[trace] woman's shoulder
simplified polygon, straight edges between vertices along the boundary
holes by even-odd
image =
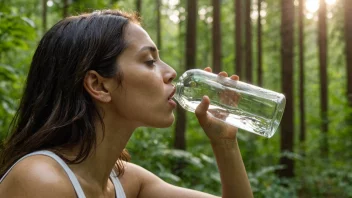
[[[141,184],[142,184],[141,178],[139,170],[139,166],[134,164],[130,162],[123,162],[124,166],[124,173],[119,176],[119,180],[121,183],[123,187],[126,197],[138,197],[139,192],[141,188]]]
[[[71,183],[65,172],[62,168],[56,161],[51,158],[47,156],[41,155],[35,155],[26,158],[17,163],[12,169],[0,185],[0,195],[6,195],[6,197],[24,197],[22,196],[34,197],[38,196],[43,197],[51,197],[54,195],[58,197],[74,197],[75,193]]]
[[[149,171],[142,167],[136,164],[129,162],[124,162],[124,172],[119,178],[121,182],[125,182],[123,181],[126,180],[131,183],[131,179],[134,184],[142,184],[144,179],[145,179],[145,174],[151,173]]]
[[[155,175],[153,173],[139,165],[129,162],[123,162],[124,164],[124,173],[118,177],[123,187],[126,197],[152,197],[150,196],[143,196],[144,193],[148,188],[156,183],[162,182],[162,180]]]
[[[152,197],[148,195],[146,196],[142,196],[153,186],[159,186],[159,184],[161,184],[160,186],[165,186],[166,183],[164,182],[158,177],[154,174],[148,170],[138,165],[128,162],[126,162],[124,167],[124,171],[125,170],[123,175],[119,176],[119,179],[122,185],[126,195],[126,197]]]

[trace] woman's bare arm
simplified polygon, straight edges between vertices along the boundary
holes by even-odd
[[[178,187],[167,183],[152,173],[145,169],[137,165],[131,163],[127,163],[125,173],[120,179],[124,187],[125,192],[131,190],[133,191],[138,190],[138,198],[170,198],[219,198],[219,197],[205,193],[189,189]],[[138,183],[130,187],[135,189],[125,189],[124,180],[128,182],[130,176],[133,176],[137,177]],[[125,194],[128,195],[128,192]]]
[[[253,195],[245,168],[238,145],[237,140],[222,140],[217,142],[213,141],[212,146],[217,162],[220,174],[222,186],[222,198],[232,198],[236,197],[245,198],[249,198],[253,197]]]

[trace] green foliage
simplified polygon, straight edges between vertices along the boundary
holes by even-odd
[[[17,108],[17,99],[19,99],[22,86],[21,82],[23,81],[25,70],[22,61],[29,58],[17,54],[22,54],[27,56],[31,46],[30,41],[34,39],[36,36],[34,29],[35,25],[33,21],[26,17],[16,14],[15,9],[8,8],[0,10],[0,76],[0,139],[3,139],[5,135],[8,131],[8,127]],[[25,64],[29,64],[27,60]]]
[[[3,52],[11,50],[13,50],[13,48],[17,48],[27,50],[28,48],[27,39],[33,39],[35,35],[32,29],[33,28],[34,28],[34,22],[29,19],[25,17],[22,17],[18,15],[4,13],[0,12],[1,23],[0,24],[0,51]],[[32,28],[27,27],[29,26],[32,27]]]
[[[278,170],[282,167],[278,166],[270,166],[268,167],[264,167],[260,170],[254,174],[249,173],[249,176],[252,188],[254,195],[254,197],[263,198],[274,198],[289,197],[291,198],[298,197],[297,194],[298,184],[294,181],[296,180],[285,179],[281,179],[277,177],[274,171]]]
[[[302,197],[352,197],[352,180],[351,167],[345,165],[334,161],[332,162],[328,162],[324,159],[315,159],[313,161],[311,156],[307,156],[306,160],[301,161],[300,165],[302,165],[298,170],[300,176],[295,180],[300,183],[299,190]],[[351,164],[350,160],[344,163]]]

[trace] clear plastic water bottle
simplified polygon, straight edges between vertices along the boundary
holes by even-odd
[[[198,69],[187,70],[175,83],[176,91],[174,98],[183,108],[193,113],[205,94],[210,98],[210,105],[208,111],[211,115],[238,128],[269,138],[273,136],[277,129],[281,120],[284,111],[286,100],[283,94],[268,90],[239,81],[232,80],[226,77],[222,77],[215,74]]]

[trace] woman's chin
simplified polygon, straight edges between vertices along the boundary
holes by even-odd
[[[171,124],[173,124],[175,120],[174,116],[173,116],[169,119],[164,119],[159,122],[155,122],[148,125],[147,127],[162,128],[167,128],[171,126],[173,125]]]

